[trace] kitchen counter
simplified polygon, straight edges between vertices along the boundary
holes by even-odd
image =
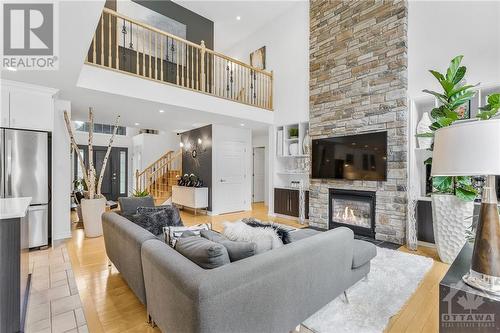
[[[31,202],[31,197],[22,197],[18,198],[4,198],[0,199],[0,220],[16,218],[22,218],[26,216],[28,208]]]
[[[0,199],[0,284],[0,332],[24,332],[24,322],[26,311],[26,306],[28,299],[30,282],[29,271],[29,221],[30,215],[28,210],[32,199],[31,197],[23,197],[19,198],[4,198]]]

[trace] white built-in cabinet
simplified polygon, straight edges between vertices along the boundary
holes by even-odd
[[[54,121],[54,96],[57,90],[48,88],[25,84],[10,81],[2,80],[2,98],[1,105],[2,107],[0,120],[2,127],[46,131],[53,131]]]

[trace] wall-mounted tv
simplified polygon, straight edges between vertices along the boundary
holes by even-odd
[[[357,180],[371,180],[375,181],[386,180],[387,176],[387,132],[380,132],[365,134],[317,139],[312,140],[312,179],[334,179]]]

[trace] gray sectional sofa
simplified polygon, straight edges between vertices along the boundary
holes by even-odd
[[[145,230],[116,213],[103,213],[103,228],[107,254],[136,295],[147,307],[148,313],[163,332],[222,332],[289,332],[370,272],[370,260],[377,254],[374,244],[354,240],[352,230],[345,228],[339,228],[325,232],[302,231],[306,237],[296,236],[298,240],[279,248],[210,270],[203,269]]]

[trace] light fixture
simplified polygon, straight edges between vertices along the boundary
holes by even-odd
[[[140,125],[140,123],[136,123],[133,125],[138,126]]]
[[[184,143],[182,142],[179,143],[180,148],[183,148],[184,147]]]
[[[240,123],[240,126],[243,127],[246,125],[244,123]]]
[[[198,140],[198,144],[202,144],[202,139],[200,138],[198,138],[197,142]]]
[[[12,71],[13,72],[17,71],[17,68],[9,66],[5,67],[5,69],[9,70],[7,71]]]
[[[162,108],[161,110],[160,108],[159,113],[164,113],[165,112]]]
[[[241,16],[236,16],[236,20],[239,20],[237,21],[241,20]]]

